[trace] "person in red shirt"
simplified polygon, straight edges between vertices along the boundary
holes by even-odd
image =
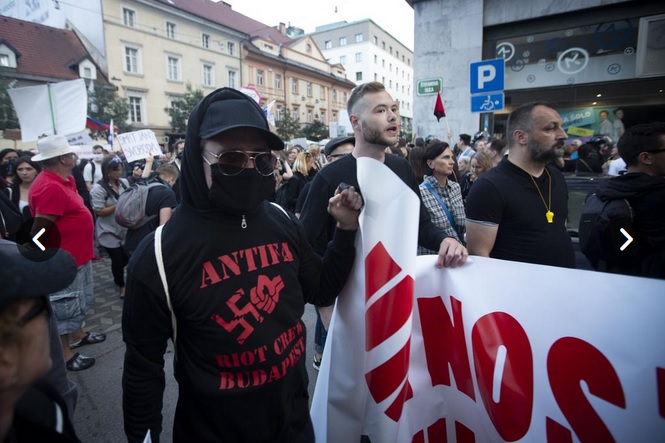
[[[99,343],[106,339],[105,334],[83,331],[82,326],[88,306],[93,297],[92,271],[91,262],[93,255],[93,221],[90,213],[76,189],[76,185],[71,173],[76,164],[76,148],[68,145],[66,137],[57,135],[42,138],[38,142],[39,154],[33,157],[34,161],[40,162],[44,169],[34,182],[29,192],[29,205],[34,221],[31,231],[31,239],[42,230],[46,230],[37,240],[46,248],[62,248],[74,257],[78,269],[76,278],[70,286],[50,296],[68,370],[74,371],[87,369],[96,363],[94,359],[74,352],[73,349],[83,345]]]

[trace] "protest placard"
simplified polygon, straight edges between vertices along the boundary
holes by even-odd
[[[154,132],[148,129],[121,134],[117,134],[118,141],[125,155],[126,159],[130,163],[137,160],[145,159],[150,154],[156,157],[163,154],[158,143]]]

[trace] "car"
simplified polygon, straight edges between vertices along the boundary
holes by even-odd
[[[568,211],[567,228],[572,240],[575,252],[576,264],[576,269],[594,270],[591,264],[581,251],[579,245],[579,224],[581,212],[587,197],[594,192],[602,182],[612,178],[612,176],[594,173],[565,173],[564,175],[568,189]]]

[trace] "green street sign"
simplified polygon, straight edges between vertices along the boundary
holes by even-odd
[[[417,88],[416,92],[418,96],[433,95],[437,93],[437,91],[442,89],[442,78],[434,78],[432,79],[426,79],[417,81]]]

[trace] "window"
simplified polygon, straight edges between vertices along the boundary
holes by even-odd
[[[396,67],[396,74],[399,75],[399,69],[400,68]]]
[[[378,45],[378,37],[376,36],[374,36],[373,39],[375,45]]]
[[[358,62],[362,62],[362,52],[361,54],[360,52],[355,54],[355,61]]]
[[[313,93],[312,92],[312,84],[311,82],[307,82],[306,87],[307,91],[307,95],[308,97],[312,97]]]
[[[356,72],[356,81],[361,81],[363,76],[362,77],[362,72]]]
[[[345,64],[346,62],[346,56],[341,54],[339,63],[341,64]]]
[[[292,79],[292,93],[297,94],[298,94],[298,80],[296,79]]]
[[[391,54],[392,56],[393,52],[393,49],[391,45],[389,48],[390,55]]]
[[[143,97],[140,95],[132,95],[128,94],[129,112],[128,119],[130,123],[141,123],[145,121],[145,116],[143,110]]]
[[[347,38],[345,37],[340,37],[339,42],[339,46],[343,46],[347,45]]]
[[[328,40],[324,42],[324,49],[331,49],[332,47],[332,42],[329,40]]]
[[[321,121],[324,123],[327,123],[326,115],[326,111],[325,109],[321,109],[320,112],[321,117]]]
[[[385,59],[382,59],[382,67],[385,68]]]
[[[337,102],[337,90],[335,89],[333,89],[332,94],[332,98],[333,102]]]
[[[280,90],[282,89],[282,77],[280,74],[276,74],[275,77],[275,89]]]
[[[392,88],[392,82],[393,84],[392,80],[389,80],[389,88]]]
[[[282,120],[283,116],[283,110],[282,106],[278,106],[276,110],[276,112],[275,119],[278,121]]]
[[[396,51],[396,58],[399,59],[399,51]]]
[[[299,120],[299,107],[295,106],[292,109],[292,118]]]
[[[10,58],[8,54],[0,54],[0,66],[7,67],[11,66],[10,65]]]
[[[308,123],[312,123],[313,119],[313,113],[311,109],[307,109],[307,121]]]
[[[385,76],[382,76],[382,79],[381,84],[382,82],[385,86],[386,81],[385,80]]]
[[[133,10],[127,8],[123,8],[122,10],[123,20],[123,24],[126,26],[132,27],[136,27],[137,26],[136,19],[136,12]]]
[[[256,82],[258,86],[263,86],[264,84],[264,71],[262,70],[257,70],[256,73]]]
[[[378,74],[375,73],[374,76],[374,81],[378,81]]]
[[[92,69],[89,67],[84,67],[83,70],[83,77],[88,79],[93,78]],[[1,62],[0,65],[2,65]],[[3,66],[5,66],[4,64]]]
[[[385,52],[386,46],[385,41],[382,41],[382,48]]]
[[[236,80],[237,72],[235,71],[229,70],[228,73],[228,87],[232,88],[236,88]]]
[[[347,103],[347,94],[348,93],[344,92],[342,94],[343,103]]]
[[[201,46],[204,48],[209,49],[210,47],[210,35],[208,34],[203,33],[201,36]]]
[[[166,22],[166,37],[170,39],[174,39],[174,41],[177,37],[176,33],[177,29],[176,28],[176,24],[171,22]]]
[[[389,66],[389,71],[392,71],[392,63],[390,63]]]
[[[167,79],[174,81],[181,81],[180,68],[180,58],[173,56],[167,56]]]
[[[130,47],[125,47],[125,61],[124,68],[125,72],[139,74],[141,73],[140,52],[138,48]]]
[[[376,55],[374,55],[374,63],[377,64],[378,64],[378,56]]]
[[[325,86],[321,86],[320,89],[320,98],[321,100],[325,100],[326,98],[326,88]]]
[[[229,55],[234,55],[235,51],[235,43],[231,42],[227,42],[227,48]]]
[[[202,83],[205,86],[211,87],[214,86],[215,81],[214,80],[214,66],[210,64],[203,64],[203,68],[202,73],[203,74]]]
[[[312,49],[311,43],[310,45],[309,42],[306,46],[306,51],[307,53],[311,53]]]
[[[363,34],[361,33],[359,33],[355,35],[355,41],[356,43],[360,43],[363,42]]]

